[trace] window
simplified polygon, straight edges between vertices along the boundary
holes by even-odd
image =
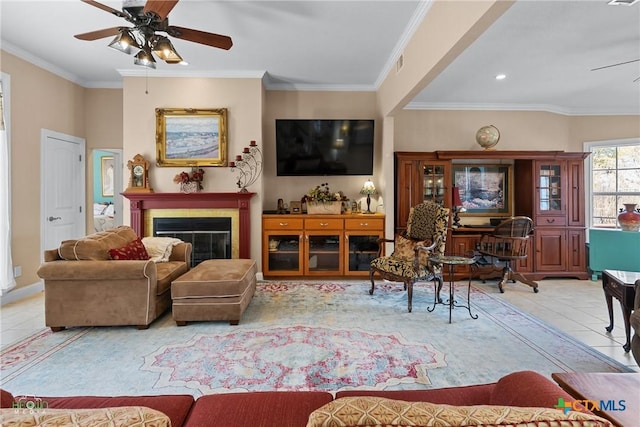
[[[585,143],[585,149],[592,153],[589,157],[587,178],[589,182],[587,188],[589,192],[587,200],[591,201],[589,213],[591,228],[618,228],[617,216],[625,203],[636,203],[640,208],[640,140],[634,140],[608,141]]]

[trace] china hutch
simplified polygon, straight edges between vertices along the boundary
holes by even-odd
[[[495,222],[509,215],[530,217],[534,223],[534,230],[529,243],[528,258],[512,264],[513,269],[525,273],[532,281],[550,277],[573,277],[581,279],[588,279],[585,240],[584,160],[589,153],[554,151],[511,151],[486,150],[472,151],[395,152],[396,181],[395,232],[400,234],[405,230],[410,208],[425,200],[432,200],[452,210],[453,169],[460,165],[490,165],[508,166],[512,172],[503,193],[511,195],[505,199],[509,205],[506,213],[460,213],[462,226],[457,228],[449,226],[446,248],[448,254],[460,254],[474,250],[482,234],[491,232]],[[475,274],[485,277],[497,272],[490,263],[485,265],[479,264]],[[456,270],[456,279],[471,274],[469,268]]]

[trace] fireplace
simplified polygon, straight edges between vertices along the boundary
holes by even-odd
[[[161,217],[231,217],[231,258],[250,259],[250,199],[256,193],[193,193],[189,194],[179,193],[126,193],[122,195],[130,201],[130,225],[140,237],[154,235],[152,218]]]
[[[153,235],[159,237],[173,237],[192,244],[192,249],[191,266],[193,267],[205,260],[212,259],[232,259],[232,237],[232,219],[227,217],[221,218],[197,217],[179,217],[159,218],[157,217],[152,219],[153,223]]]

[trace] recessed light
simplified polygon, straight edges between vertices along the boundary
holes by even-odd
[[[506,75],[504,74],[499,74],[495,76],[495,79],[498,80],[502,80],[506,78]]]

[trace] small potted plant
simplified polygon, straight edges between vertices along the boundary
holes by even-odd
[[[343,201],[349,201],[342,191],[332,192],[329,187],[328,183],[323,183],[308,191],[309,192],[303,196],[301,201],[307,205],[307,214],[340,214]]]

